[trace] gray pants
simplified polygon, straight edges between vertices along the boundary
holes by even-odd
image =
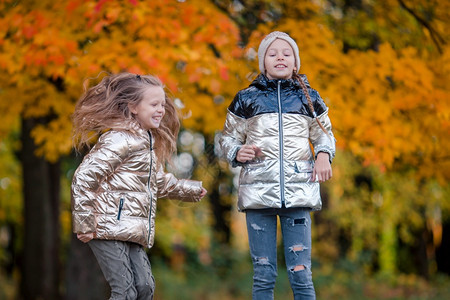
[[[154,278],[152,274],[150,262],[147,255],[142,246],[134,243],[118,241],[98,240],[93,239],[88,243],[94,254],[105,277],[111,288],[111,295],[110,300],[123,299],[123,300],[140,299],[142,300],[153,299],[155,284]]]

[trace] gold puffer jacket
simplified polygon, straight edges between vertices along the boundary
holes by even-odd
[[[322,205],[321,200],[319,183],[311,178],[315,158],[311,149],[310,142],[313,147],[315,154],[322,152],[328,153],[331,161],[335,155],[335,140],[333,135],[327,107],[317,91],[311,88],[305,75],[301,75],[307,87],[316,112],[320,121],[328,132],[329,136],[320,128],[308,107],[308,102],[298,82],[291,79],[271,80],[261,73],[247,88],[239,91],[228,108],[228,113],[220,141],[221,155],[228,160],[233,167],[241,166],[238,195],[238,209],[242,211],[249,209],[303,207],[320,210]],[[262,150],[262,156],[253,161],[242,164],[236,160],[237,153],[243,144],[255,145]]]
[[[101,135],[97,143],[85,157],[73,176],[72,189],[72,220],[74,233],[94,233],[95,239],[116,240],[134,242],[149,248],[153,246],[155,231],[155,218],[157,199],[165,197],[190,202],[199,202],[202,189],[202,183],[197,181],[178,179],[172,174],[163,172],[163,168],[157,168],[156,157],[152,148],[152,140],[150,132],[141,129],[136,130],[111,130]]]

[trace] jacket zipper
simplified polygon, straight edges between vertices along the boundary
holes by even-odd
[[[283,120],[282,116],[281,95],[281,80],[278,80],[277,89],[277,94],[279,110],[279,144],[280,150],[279,148],[280,156],[280,194],[282,206],[283,207],[285,206],[284,193],[284,175],[283,156],[284,158],[283,149]]]
[[[153,165],[152,156],[152,139],[151,134],[148,130],[148,133],[150,141],[150,162],[149,175],[148,182],[147,184],[150,195],[150,201],[149,220],[149,226],[148,239],[147,243],[149,244],[150,243],[151,229],[151,220],[153,201],[152,197],[153,198],[150,185],[152,170],[152,163]]]
[[[124,200],[123,196],[122,198],[121,196],[119,204],[119,209],[118,213],[117,220],[120,220],[122,208],[123,208]]]

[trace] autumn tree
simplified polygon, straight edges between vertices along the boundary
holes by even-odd
[[[241,70],[232,62],[242,54],[236,46],[239,36],[235,26],[212,5],[199,1],[180,2],[170,1],[71,1],[1,1],[0,12],[0,56],[2,101],[0,105],[5,117],[0,129],[4,138],[16,128],[21,131],[20,159],[22,164],[23,176],[25,235],[22,269],[22,296],[27,299],[55,299],[59,293],[59,268],[54,258],[58,256],[59,246],[60,158],[70,153],[71,145],[71,128],[70,117],[76,100],[82,92],[83,80],[89,77],[94,81],[102,71],[111,72],[128,71],[138,73],[151,73],[159,76],[174,96],[183,114],[185,126],[212,136],[222,126],[220,117],[224,114],[229,91],[237,90]],[[213,173],[203,175],[214,177]]]
[[[349,93],[333,102],[338,110],[344,114],[335,125],[343,129],[344,139],[341,145],[363,159],[363,166],[376,165],[385,173],[383,187],[375,176],[370,180],[376,189],[371,192],[371,197],[379,199],[373,203],[380,210],[374,216],[379,214],[387,217],[379,221],[381,239],[375,244],[379,251],[379,265],[382,272],[396,272],[396,267],[405,270],[399,258],[399,242],[410,248],[410,261],[415,261],[412,268],[416,273],[427,276],[430,269],[428,262],[434,259],[434,254],[442,239],[442,221],[449,213],[446,197],[433,192],[436,188],[446,191],[449,176],[448,167],[450,163],[448,156],[442,153],[442,149],[448,149],[449,117],[449,90],[445,83],[449,79],[448,64],[448,33],[444,30],[448,17],[448,3],[413,1],[387,1],[375,4],[367,1],[346,1],[342,2],[330,2],[328,18],[336,35],[344,42],[343,49],[347,54],[339,71],[341,75],[351,69],[352,77],[350,81],[343,76],[338,77],[338,87]],[[352,223],[353,228],[365,223],[358,220]]]

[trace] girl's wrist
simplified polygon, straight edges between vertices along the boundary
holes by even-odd
[[[325,152],[319,152],[317,155],[317,159],[324,159],[329,160],[330,158],[330,157],[329,153]]]

